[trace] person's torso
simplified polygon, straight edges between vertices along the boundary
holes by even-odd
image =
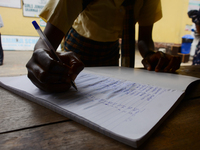
[[[125,1],[123,0],[95,0],[89,4],[77,18],[74,22],[73,26],[72,27],[81,35],[96,41],[114,41],[121,37],[122,37],[123,25],[123,20],[125,13],[125,9],[123,5],[122,7],[122,3]],[[135,22],[137,22],[140,12],[141,9],[143,5],[143,0],[136,0],[134,8],[134,14]]]

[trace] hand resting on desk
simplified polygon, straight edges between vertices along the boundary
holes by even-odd
[[[160,71],[169,72],[174,72],[178,69],[180,68],[181,58],[179,56],[175,56],[161,52],[160,51],[156,52],[150,51],[146,45],[143,41],[141,41],[138,43],[138,47],[140,51],[145,52],[146,52],[146,56],[145,54],[143,61],[142,59],[142,63],[147,70],[153,70],[157,72],[162,72]]]
[[[180,66],[181,61],[180,57],[176,56],[173,56],[165,53],[159,52],[154,53],[156,54],[152,54],[148,56],[142,60],[142,63],[147,70],[155,70],[157,72],[163,71],[166,72],[174,72],[181,67]]]
[[[33,54],[31,58],[28,62],[26,66],[28,70],[28,76],[31,81],[39,88],[45,91],[50,92],[62,92],[68,90],[71,86],[71,80],[75,80],[76,76],[83,70],[84,66],[82,62],[75,56],[73,52],[68,52],[58,53],[59,58],[60,57],[64,64],[61,63],[55,60],[50,52],[46,50],[42,49],[36,49]]]

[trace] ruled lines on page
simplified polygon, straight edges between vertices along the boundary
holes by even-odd
[[[171,89],[164,88],[156,86],[149,85],[131,82],[131,81],[120,80],[108,77],[85,73],[81,73],[81,75],[77,78],[76,82],[79,89],[78,93],[74,94],[75,93],[67,94],[66,96],[68,100],[60,102],[61,107],[70,111],[84,118],[97,125],[112,131],[118,130],[122,127],[129,127],[133,128],[141,126],[137,129],[142,128],[143,124],[151,118],[154,120],[160,118],[167,109],[169,109],[167,105],[173,105],[176,99],[180,96],[181,92]],[[155,122],[149,121],[150,126],[154,125]],[[171,100],[172,97],[176,98],[171,101]],[[60,99],[59,97],[55,97],[56,99]],[[170,102],[165,102],[168,100]],[[146,129],[146,125],[144,128]]]
[[[144,76],[134,76],[135,82],[106,76],[82,71],[78,76],[76,80],[76,84],[79,90],[77,91],[72,88],[68,91],[61,93],[51,93],[45,92],[35,87],[27,77],[28,76],[8,77],[1,78],[0,85],[32,101],[42,105],[69,118],[104,134],[119,140],[123,140],[131,142],[141,140],[168,112],[172,108],[179,98],[184,92],[183,90],[175,90],[171,88],[157,86],[156,78],[151,77],[151,79],[155,80],[155,84],[147,84],[136,82],[136,79],[147,81],[144,74]],[[169,84],[174,84],[171,79],[172,77],[165,77]],[[186,79],[186,83],[193,82],[189,79]],[[183,77],[178,80],[183,80],[184,83],[185,81]],[[126,79],[125,75],[123,78]]]

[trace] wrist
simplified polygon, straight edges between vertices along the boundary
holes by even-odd
[[[144,55],[144,59],[145,58],[151,55],[155,54],[155,52],[151,50],[150,50]]]

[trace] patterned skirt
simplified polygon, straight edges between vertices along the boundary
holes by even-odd
[[[80,35],[72,28],[69,32],[66,38],[64,45],[64,50],[67,51],[73,51],[84,64],[86,67],[101,66],[119,66],[119,42],[118,40],[113,42],[102,42],[94,41],[90,39],[84,37]]]

